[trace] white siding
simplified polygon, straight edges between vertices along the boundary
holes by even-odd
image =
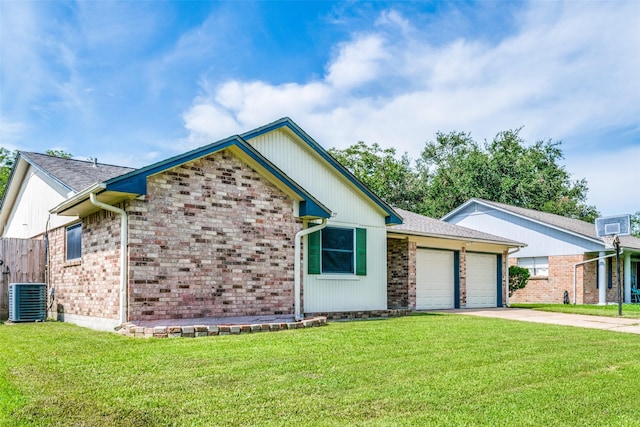
[[[386,309],[386,229],[378,227],[367,227],[367,276],[328,274],[312,275],[306,274],[306,261],[304,265],[304,288],[303,292],[304,304],[304,312],[310,313],[319,312],[379,310]]]
[[[46,228],[49,215],[49,210],[66,199],[66,192],[60,185],[45,177],[30,166],[18,194],[4,230],[3,237],[22,238],[29,238],[44,233]],[[55,215],[51,215],[49,230],[76,220],[75,217],[62,217]]]
[[[527,247],[523,248],[517,253],[517,257],[527,257],[565,255],[572,255],[592,251],[599,251],[602,246],[579,237],[517,216],[483,206],[473,205],[449,218],[447,222],[478,230],[517,241],[527,243]]]
[[[303,294],[305,312],[318,312],[372,310],[386,310],[386,238],[385,215],[381,209],[361,194],[353,185],[330,166],[316,153],[295,137],[279,130],[252,139],[248,142],[291,178],[307,190],[317,199],[335,214],[329,221],[329,225],[367,228],[367,276],[345,275],[308,275],[304,263]]]

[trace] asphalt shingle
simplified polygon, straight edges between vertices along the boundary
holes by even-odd
[[[88,161],[61,158],[44,154],[29,152],[20,152],[20,155],[30,162],[73,191],[78,192],[92,185],[124,174],[133,171],[133,168],[110,165]]]
[[[531,209],[523,208],[501,203],[480,199],[472,199],[481,203],[527,218],[559,228],[593,239],[601,240],[597,235],[594,224],[584,221],[555,214],[543,212]],[[632,236],[620,236],[621,246],[634,249],[640,249],[640,239]]]
[[[464,239],[517,246],[522,246],[522,243],[516,242],[512,240],[446,222],[428,217],[412,212],[397,208],[393,208],[405,219],[403,224],[391,226],[387,228],[389,232],[395,232],[437,237]]]

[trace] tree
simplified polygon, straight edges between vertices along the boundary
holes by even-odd
[[[563,157],[559,142],[540,141],[528,146],[519,135],[520,129],[499,132],[492,141],[481,146],[467,134],[459,132],[437,133],[435,141],[427,142],[421,156],[422,165],[430,172],[428,186],[428,199],[421,207],[423,213],[435,217],[442,216],[472,197],[481,198],[593,222],[599,215],[595,207],[585,204],[588,188],[586,180],[572,180],[570,175],[560,163]]]
[[[421,203],[426,194],[426,182],[421,177],[418,171],[411,166],[411,161],[406,153],[400,159],[396,158],[395,149],[391,148],[383,149],[376,143],[370,146],[361,141],[343,150],[333,148],[328,151],[334,157],[377,195],[390,205],[400,208],[411,209],[417,204]]]
[[[51,149],[45,151],[45,154],[56,157],[67,159],[71,159],[73,156],[72,154],[67,152],[63,150]]]
[[[4,196],[5,189],[8,183],[14,163],[18,153],[17,151],[11,151],[3,147],[0,147],[0,200],[2,200]]]
[[[635,214],[631,215],[630,219],[631,225],[631,232],[632,236],[639,237],[640,239],[640,211],[637,211]]]

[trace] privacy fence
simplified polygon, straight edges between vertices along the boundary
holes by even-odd
[[[0,320],[6,320],[8,317],[8,291],[10,283],[45,283],[45,267],[46,263],[45,254],[45,240],[27,239],[4,238],[0,240],[0,269],[2,278],[0,282]]]

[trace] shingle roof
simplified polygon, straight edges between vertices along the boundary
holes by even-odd
[[[471,199],[483,204],[492,206],[505,211],[543,223],[592,239],[601,240],[597,235],[594,224],[584,221],[555,214],[543,212],[539,211],[481,199]],[[640,239],[632,236],[620,236],[621,247],[640,249]]]
[[[133,171],[133,168],[110,165],[88,161],[61,158],[44,154],[29,152],[20,152],[20,155],[25,158],[28,162],[41,169],[53,178],[71,190],[78,192],[96,183],[102,182],[120,175]]]
[[[453,239],[462,239],[492,243],[496,243],[514,246],[525,246],[524,244],[512,240],[449,223],[398,208],[393,208],[405,219],[403,224],[391,226],[387,228],[389,232],[397,232],[403,234],[412,234],[433,237],[439,237]]]

